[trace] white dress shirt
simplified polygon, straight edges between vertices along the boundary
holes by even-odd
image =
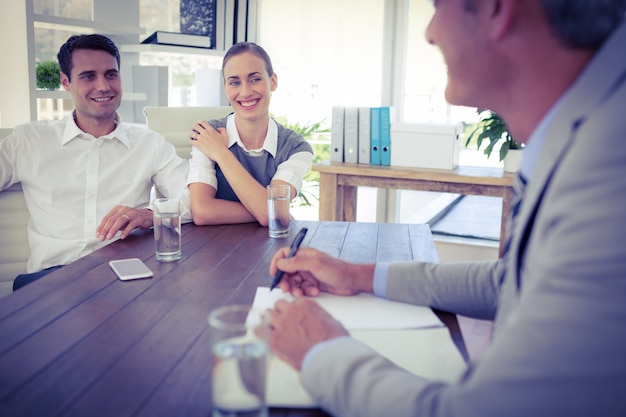
[[[30,215],[28,234],[31,255],[27,263],[27,272],[32,273],[52,266],[68,264],[111,242],[96,239],[96,229],[105,215],[117,204],[139,209],[149,207],[153,184],[161,195],[175,197],[184,189],[188,166],[187,162],[176,155],[175,148],[160,135],[144,128],[119,122],[115,130],[108,135],[97,138],[80,130],[70,117],[60,121],[44,121],[28,123],[17,127],[13,133],[0,142],[0,191],[20,181]]]

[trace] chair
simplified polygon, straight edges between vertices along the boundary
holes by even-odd
[[[18,183],[5,190],[0,192],[0,297],[11,293],[14,278],[19,274],[26,272],[26,263],[30,253],[27,234],[27,225],[29,218],[29,214],[22,191],[21,185]],[[12,132],[12,129],[0,128],[0,140],[2,140]]]
[[[199,120],[203,120],[220,119],[233,112],[233,108],[229,106],[213,107],[163,107],[149,106],[144,108],[144,112],[147,127],[163,135],[168,142],[172,143],[175,147],[178,155],[182,158],[189,159],[191,152],[191,145],[189,145],[189,134],[193,125]]]

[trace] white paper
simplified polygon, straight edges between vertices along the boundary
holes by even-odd
[[[416,306],[390,301],[366,294],[347,297],[323,293],[314,299],[336,319],[342,323],[354,338],[366,344],[401,367],[413,373],[430,379],[447,382],[454,382],[466,368],[464,360],[451,338],[448,330],[430,308]],[[268,365],[268,376],[267,399],[268,405],[279,407],[317,407],[315,402],[301,385],[299,373],[271,353]],[[253,305],[262,310],[272,307],[278,299],[294,300],[294,297],[277,289],[270,292],[268,287],[258,287]]]
[[[369,346],[401,367],[419,376],[433,380],[450,383],[457,381],[466,368],[466,364],[451,338],[448,329],[444,327],[427,329],[411,330],[358,330],[351,332],[351,336]],[[299,373],[284,362],[272,355],[269,360],[268,373],[267,401],[269,406],[282,407],[316,407],[317,405],[301,384]]]
[[[412,329],[435,327],[442,327],[443,324],[430,308],[395,302],[376,297],[370,294],[361,294],[347,297],[334,295],[322,292],[319,296],[312,298],[316,301],[347,329],[353,330]],[[268,287],[259,287],[257,289],[253,305],[261,309],[271,308],[278,299],[294,300],[292,296],[277,289],[270,292]]]

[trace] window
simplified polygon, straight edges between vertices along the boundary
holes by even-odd
[[[475,108],[448,105],[444,96],[447,80],[445,64],[438,48],[429,44],[425,38],[425,31],[434,11],[432,3],[422,0],[376,0],[372,1],[344,0],[262,0],[259,13],[259,42],[271,55],[279,81],[279,87],[272,99],[271,112],[278,116],[287,116],[289,121],[304,123],[331,119],[332,106],[381,106],[383,95],[383,79],[391,79],[391,85],[400,86],[402,108],[395,108],[396,120],[411,123],[474,123],[477,119]],[[394,217],[400,221],[424,221],[422,208],[444,201],[447,207],[448,197],[437,193],[398,191],[395,205],[387,205],[375,189],[360,188],[357,215],[359,221],[381,221]],[[385,22],[385,10],[394,6],[408,11],[406,29]],[[406,49],[383,55],[385,35],[396,30]],[[395,74],[383,74],[384,70],[404,65],[404,70]],[[396,215],[384,216],[376,213],[375,207],[384,208]],[[481,153],[475,158],[479,164],[484,164],[484,158]],[[394,63],[383,61],[392,58]],[[469,161],[463,155],[464,164]]]
[[[56,61],[59,48],[70,36],[86,32],[86,28],[76,28],[48,22],[44,17],[52,17],[52,22],[56,18],[74,19],[83,22],[91,21],[93,17],[93,0],[33,0],[32,5],[34,14],[44,16],[41,21],[34,21],[34,50],[36,62],[51,61]],[[67,116],[72,106],[71,100],[58,92],[52,93],[42,93],[42,97],[37,97],[37,119],[58,119]]]
[[[146,36],[158,30],[176,32],[180,32],[180,0],[140,0],[140,26],[146,30]]]
[[[184,106],[218,105],[220,100],[221,78],[220,73],[222,58],[214,56],[204,56],[200,54],[189,55],[184,53],[140,53],[139,64],[143,66],[168,66],[168,106],[176,107]],[[180,0],[140,0],[140,26],[145,29],[145,35],[141,36],[141,40],[156,31],[180,32]],[[197,80],[204,80],[200,84]]]
[[[366,2],[354,0],[265,0],[260,3],[259,22],[259,42],[271,55],[279,80],[279,88],[272,100],[272,113],[303,122],[330,119],[330,110],[333,105],[381,106],[384,31],[396,29],[384,27],[384,10],[392,5],[393,0],[375,0]],[[406,67],[404,81],[404,109],[396,109],[396,116],[405,122],[426,123],[455,123],[461,121],[475,122],[475,109],[449,105],[445,101],[446,69],[439,50],[426,42],[424,32],[434,10],[431,3],[421,0],[396,0],[401,6],[407,1],[409,11],[406,38]],[[401,61],[401,57],[396,56],[392,58]]]
[[[329,122],[332,105],[349,105],[378,106],[381,99],[383,19],[384,0],[298,0],[265,0],[260,2],[259,19],[259,44],[265,48],[272,59],[278,78],[278,88],[272,99],[271,112],[278,116],[287,116],[290,121],[315,122],[325,119]]]
[[[33,4],[33,11],[37,14],[61,17],[76,19],[88,20],[92,20],[92,14],[93,0],[35,0]]]

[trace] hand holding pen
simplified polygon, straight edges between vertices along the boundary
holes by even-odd
[[[302,228],[295,237],[291,244],[289,253],[287,257],[289,258],[295,256],[307,232],[308,228]],[[270,287],[270,291],[274,289],[282,279],[284,272],[280,269],[276,274],[273,279]]]

